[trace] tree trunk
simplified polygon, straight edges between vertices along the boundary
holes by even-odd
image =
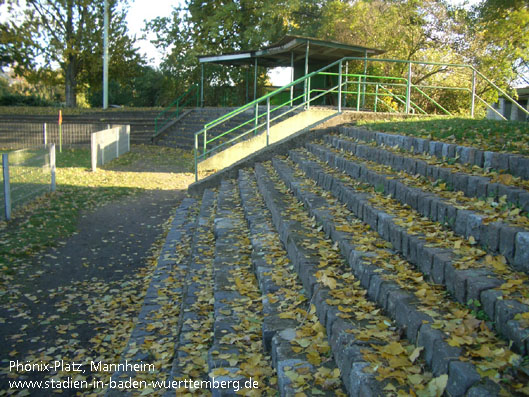
[[[75,68],[75,64],[74,60],[70,58],[66,66],[65,77],[65,91],[66,107],[77,107],[76,98],[77,91],[76,89],[77,84],[77,80]]]

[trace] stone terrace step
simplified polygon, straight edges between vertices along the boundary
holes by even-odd
[[[476,148],[446,143],[433,140],[387,133],[373,131],[355,127],[341,127],[337,130],[342,134],[367,142],[375,141],[378,145],[395,146],[414,153],[426,153],[440,158],[445,157],[455,159],[459,162],[465,164],[476,165],[483,168],[490,168],[507,171],[513,175],[525,179],[529,179],[529,157],[515,154],[486,151]]]
[[[381,201],[385,198],[379,196],[375,198],[369,193],[363,192],[347,178],[340,180],[323,169],[321,164],[305,159],[297,153],[292,153],[292,159],[312,178],[321,186],[343,202],[355,215],[366,223],[414,265],[427,277],[436,283],[446,286],[447,290],[462,304],[467,304],[469,300],[477,301],[489,317],[494,321],[494,325],[498,332],[513,342],[515,348],[522,354],[527,354],[529,330],[519,321],[515,320],[516,314],[528,312],[529,308],[524,302],[527,279],[525,275],[513,272],[496,272],[494,266],[495,262],[489,265],[486,258],[474,259],[476,252],[468,258],[453,249],[453,243],[443,246],[437,246],[427,237],[429,226],[420,227],[420,215],[411,220],[415,225],[402,227],[399,216],[408,218],[413,215],[404,208],[395,214],[389,214]],[[512,285],[517,284],[521,287],[511,291],[500,287]],[[473,247],[468,247],[467,253],[473,252]],[[434,226],[436,230],[442,229],[441,225]],[[412,229],[416,225],[418,230]]]
[[[121,355],[120,363],[139,363],[152,364],[156,366],[157,375],[155,380],[168,380],[171,369],[171,361],[160,357],[160,352],[167,357],[172,357],[172,351],[169,351],[180,314],[183,291],[185,287],[181,281],[186,277],[189,254],[189,249],[195,228],[198,205],[195,199],[186,198],[176,211],[172,224],[159,258],[134,329],[124,350]],[[115,372],[110,379],[115,382],[132,378],[139,381],[148,379],[148,373],[141,371],[128,370]],[[121,390],[107,389],[106,395],[112,396],[121,394]],[[167,349],[153,351],[147,346],[167,346]]]
[[[478,345],[485,341],[505,352],[507,345],[494,337],[487,329],[477,329],[479,321],[463,308],[453,305],[448,301],[439,306],[439,302],[443,301],[443,296],[436,292],[436,288],[423,282],[422,277],[411,270],[404,270],[406,263],[401,260],[388,264],[396,256],[385,248],[375,249],[383,244],[372,241],[375,247],[369,248],[366,256],[366,244],[355,245],[368,233],[368,229],[360,230],[358,236],[350,232],[351,225],[355,224],[353,219],[348,219],[337,227],[333,220],[347,218],[347,209],[333,213],[337,206],[329,204],[324,196],[314,193],[312,189],[306,187],[302,179],[294,176],[289,166],[281,161],[274,159],[275,168],[286,184],[306,206],[314,217],[319,221],[346,258],[353,272],[367,292],[368,298],[379,304],[404,332],[410,342],[424,348],[424,357],[436,377],[447,373],[448,377],[447,392],[451,395],[464,395],[490,386],[488,379],[479,375],[488,367],[487,360],[472,356],[472,350],[465,347],[465,343],[457,342],[459,332],[454,331],[456,324],[474,324],[473,335],[468,342]],[[509,373],[509,357],[519,357],[509,352],[501,359],[504,372]],[[421,290],[420,294],[409,293]],[[401,276],[396,278],[397,269]],[[420,285],[412,285],[418,281]]]
[[[521,271],[529,272],[529,227],[529,220],[525,217],[521,217],[523,228],[501,221],[497,221],[490,224],[486,222],[488,215],[467,209],[455,200],[453,196],[449,199],[440,197],[437,193],[424,192],[419,188],[408,185],[408,180],[412,180],[414,175],[410,174],[402,178],[391,170],[386,170],[387,173],[378,171],[367,163],[363,162],[356,157],[350,160],[328,147],[312,144],[307,144],[307,149],[323,160],[358,180],[378,188],[386,194],[389,194],[403,204],[407,204],[422,215],[431,219],[447,225],[454,230],[457,234],[468,238],[472,236],[477,243],[481,243],[490,254],[501,253],[514,268]],[[379,161],[380,156],[370,156],[366,152],[359,157],[369,159],[375,163]],[[343,141],[334,138],[332,142],[341,147],[346,146]],[[356,154],[364,146],[354,147]],[[512,190],[521,190],[522,194],[529,196],[529,192],[519,189]],[[485,182],[485,186],[492,185]]]

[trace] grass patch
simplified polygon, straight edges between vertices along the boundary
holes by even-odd
[[[477,120],[469,118],[451,117],[432,117],[428,118],[399,120],[362,120],[357,124],[373,130],[409,135],[469,146],[479,147],[484,150],[503,152],[509,152],[529,155],[529,123],[514,121],[500,121],[483,119]]]
[[[193,158],[191,154],[177,149],[143,146],[133,146],[132,151],[111,162],[95,172],[90,172],[90,151],[86,149],[69,149],[57,154],[57,192],[49,193],[14,211],[12,220],[8,222],[0,222],[0,263],[5,274],[10,274],[17,262],[46,248],[57,245],[59,241],[76,231],[77,223],[81,211],[90,210],[109,202],[148,190],[166,190],[185,189],[189,183],[193,181],[193,175],[190,171],[193,167]]]

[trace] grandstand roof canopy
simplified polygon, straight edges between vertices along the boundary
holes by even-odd
[[[242,51],[217,55],[203,55],[198,57],[200,63],[214,63],[226,65],[253,65],[257,62],[259,66],[270,67],[285,67],[292,66],[292,60],[295,66],[304,63],[307,56],[310,58],[311,63],[323,63],[327,64],[345,57],[369,57],[386,52],[383,50],[347,44],[334,41],[327,41],[309,37],[291,35],[287,35],[277,43],[268,46],[258,50]]]

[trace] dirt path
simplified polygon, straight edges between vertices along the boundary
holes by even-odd
[[[53,248],[32,257],[18,274],[0,305],[0,395],[50,395],[57,381],[85,381],[89,383],[95,379],[106,380],[106,374],[94,374],[90,362],[117,363],[138,314],[149,279],[156,262],[157,251],[163,242],[170,217],[185,195],[185,190],[149,190],[102,206],[93,211],[83,213],[79,219],[77,232]],[[153,171],[153,164],[142,160],[118,168],[122,170]],[[41,385],[10,387],[9,381],[48,381]],[[63,388],[63,395],[87,394],[91,391]],[[69,371],[65,364],[81,364],[80,371]],[[29,363],[36,364],[29,372],[19,365]],[[165,166],[160,172],[171,172]],[[104,390],[92,390],[100,393]]]

